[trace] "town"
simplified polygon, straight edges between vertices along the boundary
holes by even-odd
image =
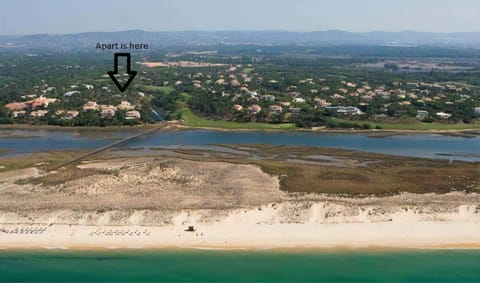
[[[107,66],[90,66],[57,64],[53,63],[47,77],[36,74],[37,81],[27,86],[19,77],[7,79],[1,90],[4,109],[0,122],[9,123],[46,124],[68,126],[87,126],[132,125],[151,123],[163,120],[186,120],[190,117],[215,121],[229,121],[240,124],[245,123],[290,124],[301,128],[324,127],[335,128],[382,129],[382,123],[439,123],[447,125],[460,124],[477,125],[480,114],[480,87],[478,78],[472,71],[450,72],[441,69],[444,63],[437,62],[438,69],[428,72],[392,71],[392,62],[384,63],[384,68],[355,68],[353,62],[342,60],[308,59],[309,65],[297,66],[277,56],[260,58],[270,63],[255,63],[256,57],[245,57],[222,56],[214,52],[188,52],[180,53],[168,52],[161,55],[152,54],[142,55],[143,59],[133,67],[140,70],[139,76],[130,89],[124,94],[117,93],[106,74],[99,71]],[[27,57],[32,65],[14,66],[35,72],[35,56]],[[88,71],[95,67],[94,75]],[[68,71],[70,77],[64,75]]]

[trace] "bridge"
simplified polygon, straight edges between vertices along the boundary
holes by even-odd
[[[68,161],[54,167],[48,171],[53,171],[77,163],[86,158],[107,150],[117,146],[129,143],[141,137],[146,136],[167,126],[167,123],[163,122],[162,125],[147,130],[128,137],[114,142],[99,148]]]

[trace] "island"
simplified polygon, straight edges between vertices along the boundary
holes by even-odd
[[[478,248],[480,244],[480,194],[479,163],[405,157],[346,150],[312,147],[257,145],[225,145],[210,149],[158,147],[146,152],[132,148],[118,147],[88,155],[89,151],[65,150],[1,158],[0,183],[0,248],[64,248],[77,249],[134,248],[203,248],[211,249],[332,248]]]

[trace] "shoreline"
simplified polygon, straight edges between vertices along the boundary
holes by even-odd
[[[366,130],[346,129],[321,129],[317,130],[311,129],[305,129],[299,128],[291,130],[277,129],[231,129],[208,127],[193,127],[187,126],[179,125],[176,127],[180,130],[209,130],[213,131],[236,132],[278,132],[293,133],[297,132],[304,133],[327,133],[350,134],[380,134],[379,136],[380,138],[382,133],[388,136],[392,134],[394,135],[411,134],[443,134],[447,135],[452,134],[465,134],[472,133],[472,135],[480,135],[480,129],[467,129],[437,130],[397,130],[375,129]]]
[[[160,123],[156,123],[154,124],[143,125],[131,126],[109,126],[105,127],[95,126],[67,126],[45,125],[40,125],[18,124],[0,124],[0,130],[41,130],[64,131],[111,131],[113,132],[127,129],[128,130],[145,130],[152,129],[162,124]]]
[[[437,230],[438,237],[425,237],[419,234],[411,235],[407,238],[397,237],[375,237],[369,234],[370,239],[355,240],[352,236],[349,243],[341,234],[326,230],[328,237],[314,240],[309,237],[303,240],[287,238],[293,234],[286,232],[288,236],[283,238],[267,239],[262,237],[255,244],[251,236],[245,239],[228,237],[224,238],[214,237],[211,242],[203,242],[197,239],[195,235],[182,235],[184,239],[175,239],[176,235],[168,232],[169,228],[163,227],[141,226],[94,226],[72,225],[53,225],[48,227],[58,234],[47,233],[43,237],[34,239],[29,235],[13,238],[0,234],[0,250],[63,250],[82,251],[86,250],[99,251],[124,250],[141,250],[145,251],[166,250],[197,250],[220,251],[264,251],[297,252],[355,251],[382,251],[425,250],[480,250],[480,239],[478,235],[466,237],[468,233],[461,234],[449,239],[444,235],[440,237],[441,231],[454,230],[456,225],[440,225],[436,224],[424,228],[431,228],[436,226],[442,230]],[[152,237],[127,238],[119,239],[114,236],[107,236],[89,239],[84,235],[99,229],[121,230],[126,228],[147,230],[152,233]],[[342,230],[344,224],[330,224],[330,230]],[[480,228],[478,224],[467,229],[470,233]],[[302,228],[289,225],[289,229],[303,230]],[[354,229],[348,229],[350,235],[356,234]],[[279,227],[284,232],[286,227]],[[75,237],[75,233],[83,233]],[[424,233],[428,229],[422,229]],[[331,225],[340,225],[336,227]]]
[[[296,132],[319,133],[355,133],[376,134],[380,134],[380,138],[382,133],[389,134],[465,134],[480,135],[480,128],[462,129],[458,129],[438,130],[434,129],[428,130],[405,130],[383,129],[367,129],[363,130],[353,129],[332,129],[328,128],[314,129],[301,128],[291,129],[248,129],[240,128],[236,129],[209,127],[193,127],[180,124],[176,121],[169,121],[166,128],[158,131],[167,130],[206,130],[232,132],[284,132]],[[159,126],[160,123],[155,123],[153,124],[148,124],[132,126],[108,126],[104,127],[96,126],[60,126],[50,125],[6,124],[0,125],[0,130],[45,130],[68,131],[111,131],[113,132],[125,130],[139,130],[137,131],[152,129]]]
[[[363,247],[333,246],[334,247],[290,247],[268,248],[236,247],[225,248],[223,247],[208,246],[176,247],[172,246],[160,247],[91,247],[85,246],[31,247],[0,247],[0,251],[11,252],[35,252],[58,251],[83,252],[165,252],[184,252],[195,251],[218,252],[258,252],[289,253],[321,253],[376,252],[411,252],[434,251],[480,251],[480,245],[474,244],[458,244],[460,245],[442,246],[408,247],[373,246]]]
[[[478,204],[449,205],[442,213],[439,209],[438,205],[427,211],[420,207],[407,209],[408,204],[401,200],[399,206],[388,211],[372,204],[365,206],[360,203],[370,201],[356,200],[356,212],[350,210],[351,205],[334,203],[333,201],[317,201],[301,206],[297,201],[225,210],[210,209],[182,210],[172,213],[169,220],[162,223],[154,222],[147,224],[149,220],[142,218],[154,211],[136,210],[127,213],[120,211],[82,213],[68,218],[75,217],[76,221],[67,221],[61,217],[73,212],[66,210],[56,211],[47,211],[42,214],[36,214],[36,221],[28,214],[9,212],[0,214],[0,249],[61,249],[84,250],[111,250],[132,249],[145,250],[168,249],[225,250],[290,250],[294,251],[307,250],[380,250],[415,249],[419,250],[480,249],[480,213]],[[399,198],[384,198],[383,202],[388,201]],[[123,219],[118,219],[119,215],[123,215]]]

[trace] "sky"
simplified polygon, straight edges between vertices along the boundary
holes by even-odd
[[[42,33],[63,34],[93,31],[117,31],[139,29],[150,31],[220,30],[266,30],[311,31],[336,29],[357,32],[380,31],[399,31],[458,32],[480,31],[480,0],[0,0],[0,35],[38,34]]]

